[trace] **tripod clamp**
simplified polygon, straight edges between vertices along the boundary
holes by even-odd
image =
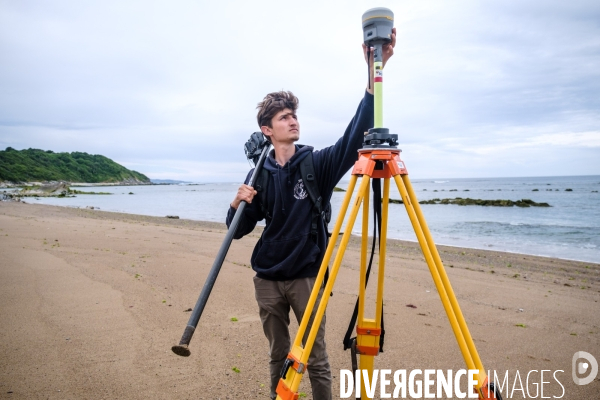
[[[295,356],[290,352],[287,357],[280,373],[280,379],[276,391],[278,393],[278,397],[282,400],[299,400],[299,394],[291,389],[286,383],[285,381],[289,369],[292,368],[299,374],[303,374],[306,370],[307,364],[303,363]]]
[[[381,128],[373,128],[369,129],[368,134],[364,136],[363,148],[376,149],[382,149],[389,148],[396,149],[398,144],[398,134],[389,134],[389,129],[379,127]]]

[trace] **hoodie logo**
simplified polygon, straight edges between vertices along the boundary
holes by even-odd
[[[308,194],[304,186],[302,178],[301,180],[300,178],[294,188],[294,197],[299,200],[305,199],[306,198]]]

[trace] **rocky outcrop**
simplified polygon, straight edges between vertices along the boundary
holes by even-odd
[[[70,189],[67,183],[63,182],[54,182],[35,186],[29,186],[25,187],[19,192],[16,194],[22,197],[65,197],[70,194]]]
[[[80,194],[85,195],[109,195],[113,193],[101,192],[80,191],[71,189],[69,182],[50,182],[52,183],[36,184],[21,187],[21,190],[17,190],[3,193],[3,200],[17,200],[26,197],[73,197]]]
[[[435,198],[435,199],[419,201],[419,204],[453,204],[463,206],[473,205],[482,206],[511,207],[515,206],[520,207],[552,207],[547,203],[538,203],[528,199],[523,199],[515,201],[511,200],[489,200],[465,198],[458,197],[454,199],[447,198],[443,199]],[[403,200],[391,199],[388,201],[392,204],[403,204]]]

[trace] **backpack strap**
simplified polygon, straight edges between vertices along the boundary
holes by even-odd
[[[272,219],[272,216],[269,214],[268,207],[267,189],[269,185],[269,172],[264,168],[262,168],[254,184],[254,189],[257,191],[261,210],[262,214],[268,219]]]
[[[324,209],[323,204],[323,199],[320,195],[314,170],[313,157],[312,151],[300,162],[300,170],[303,182],[306,189],[313,204],[311,223],[311,237],[317,243],[318,223],[319,219],[324,217],[323,213]]]
[[[328,244],[330,235],[328,231],[328,224],[331,219],[331,203],[329,202],[323,205],[324,201],[319,191],[314,170],[313,154],[312,152],[300,162],[300,170],[303,182],[306,189],[313,204],[311,222],[311,237],[316,244],[318,239],[317,235],[319,219],[323,219],[326,233],[326,243]],[[325,275],[323,284],[326,285],[329,277],[329,269],[327,268]],[[333,292],[331,292],[330,296],[333,296]]]

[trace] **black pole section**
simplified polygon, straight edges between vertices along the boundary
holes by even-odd
[[[190,317],[181,339],[178,345],[172,347],[172,350],[175,354],[186,357],[191,354],[188,346],[190,342],[209,297],[232,241],[241,217],[247,203],[242,200],[236,212],[214,262],[195,306]],[[271,144],[265,144],[253,173],[248,183],[252,187],[262,168]]]

